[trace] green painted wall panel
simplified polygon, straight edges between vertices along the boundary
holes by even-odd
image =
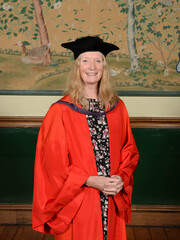
[[[180,204],[179,178],[180,160],[180,129],[133,129],[133,133],[140,153],[140,158],[138,166],[134,174],[134,181],[133,204],[163,204],[176,205]],[[33,175],[35,151],[36,142],[39,129],[37,128],[0,128],[0,160],[1,164],[0,171],[0,180],[1,186],[0,199],[0,203],[32,203],[33,185]]]
[[[33,181],[33,171],[34,165],[35,149],[38,131],[40,129],[34,128],[0,128],[0,159],[1,164],[0,171],[0,180],[1,184],[0,203],[32,203]]]
[[[180,129],[133,129],[134,137],[135,137],[138,148],[140,154],[140,158],[138,166],[134,174],[134,182],[133,203],[138,204],[169,204],[176,205],[180,204],[179,178],[180,162]]]

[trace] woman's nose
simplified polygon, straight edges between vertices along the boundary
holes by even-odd
[[[95,68],[95,62],[94,61],[90,61],[89,68],[90,70],[94,70]]]

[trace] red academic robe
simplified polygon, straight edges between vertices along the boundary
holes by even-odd
[[[95,158],[88,125],[86,115],[75,111],[63,104],[57,103],[51,106],[43,121],[39,134],[37,144],[35,166],[33,209],[33,229],[45,233],[55,234],[57,240],[103,240],[103,235],[100,196],[99,190],[83,185],[89,176],[97,176],[97,172]],[[109,197],[108,220],[108,240],[126,240],[125,221],[129,224],[131,215],[131,202],[133,183],[133,173],[136,167],[139,157],[138,151],[131,130],[128,114],[125,105],[121,99],[114,109],[106,114],[109,130],[111,175],[120,175],[124,182],[124,186],[121,192],[115,195]],[[70,97],[67,95],[61,99],[70,102]]]

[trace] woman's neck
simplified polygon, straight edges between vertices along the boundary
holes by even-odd
[[[97,87],[93,86],[84,86],[84,96],[85,98],[98,99],[98,91]]]

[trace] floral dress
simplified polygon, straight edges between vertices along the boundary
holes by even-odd
[[[104,176],[109,177],[110,175],[110,160],[109,139],[109,133],[106,115],[104,114],[103,116],[97,117],[90,115],[86,115],[86,116],[88,123],[90,133],[94,152],[96,163],[97,168],[98,176]],[[108,196],[104,195],[101,191],[100,193],[101,206],[102,218],[103,230],[104,240],[108,239],[107,238],[107,234],[108,214]],[[104,110],[99,101],[95,99],[87,99],[89,103],[89,110],[95,112],[103,112]]]

